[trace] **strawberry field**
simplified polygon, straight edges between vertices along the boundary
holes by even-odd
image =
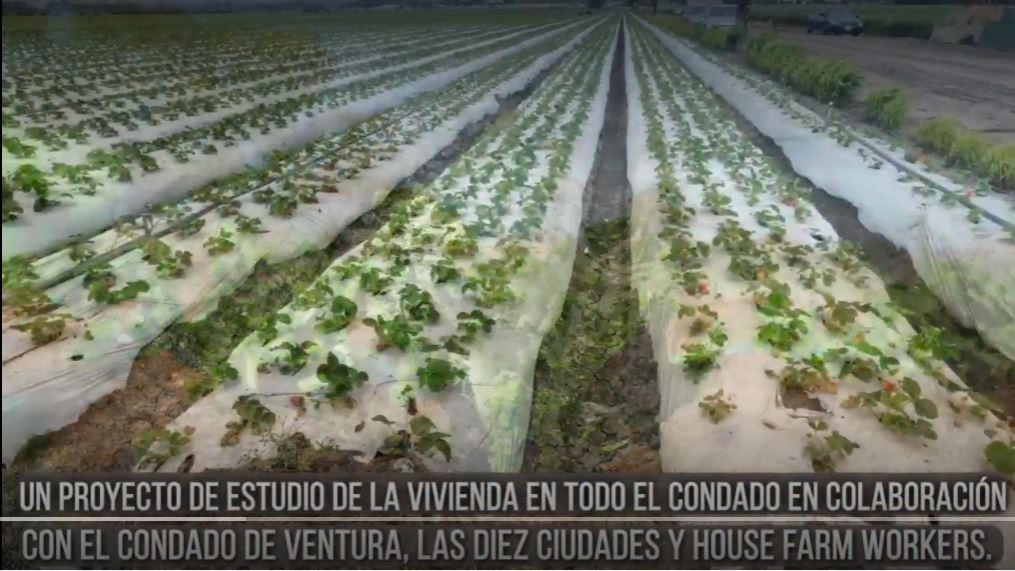
[[[447,13],[441,18],[346,16],[231,16],[145,27],[84,25],[55,32],[5,22],[3,84],[3,453],[5,466],[99,470],[192,471],[235,468],[270,470],[515,471],[533,469],[779,472],[1015,470],[1010,419],[1015,378],[1015,207],[1010,196],[914,163],[898,143],[853,128],[802,104],[782,87],[628,12]]]

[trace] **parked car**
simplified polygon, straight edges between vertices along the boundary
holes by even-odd
[[[714,6],[709,7],[701,23],[707,27],[734,27],[737,23],[737,10],[735,6]]]
[[[808,19],[807,33],[833,34],[837,35],[847,33],[856,36],[861,34],[864,26],[863,21],[846,8],[833,7],[820,9]]]

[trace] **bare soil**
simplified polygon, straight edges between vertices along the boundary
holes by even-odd
[[[623,59],[624,42],[620,36],[613,64],[607,110],[593,172],[585,191],[583,223],[573,274],[560,318],[542,344],[534,378],[534,399],[523,471],[534,472],[608,472],[661,473],[658,427],[659,393],[650,335],[639,315],[635,292],[631,289],[629,239],[630,190],[627,180],[626,145],[626,96]]]
[[[910,123],[914,124],[937,117],[953,117],[969,128],[979,132],[989,141],[995,143],[1015,142],[1015,57],[1011,54],[980,47],[946,44],[912,38],[861,37],[808,34],[798,29],[784,29],[779,32],[815,55],[849,61],[862,70],[865,78],[864,92],[884,87],[899,87],[907,92],[911,100]],[[756,26],[751,32],[764,31],[768,26]]]

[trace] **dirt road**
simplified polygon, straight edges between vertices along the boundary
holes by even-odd
[[[976,47],[942,44],[911,38],[892,38],[810,35],[795,29],[780,32],[816,55],[847,60],[859,67],[865,74],[865,90],[888,86],[904,88],[911,97],[911,119],[917,122],[938,116],[953,116],[994,143],[1015,142],[1015,55]]]

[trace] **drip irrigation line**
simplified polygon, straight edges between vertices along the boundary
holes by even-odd
[[[420,109],[413,109],[402,113],[374,129],[347,140],[343,137],[342,142],[301,162],[292,164],[283,172],[259,186],[236,193],[224,198],[217,198],[208,205],[176,220],[172,223],[154,232],[133,239],[101,254],[97,254],[85,261],[44,280],[37,282],[34,287],[40,290],[44,290],[83,274],[92,268],[117,258],[137,248],[151,239],[158,239],[169,234],[193,221],[202,217],[218,207],[252,193],[260,191],[289,177],[296,171],[315,167],[326,160],[340,147],[353,145],[358,142],[390,127],[406,118],[418,113]],[[57,251],[82,240],[77,239],[56,249]],[[554,68],[557,64],[552,64],[543,72]],[[368,118],[362,122],[373,120]]]

